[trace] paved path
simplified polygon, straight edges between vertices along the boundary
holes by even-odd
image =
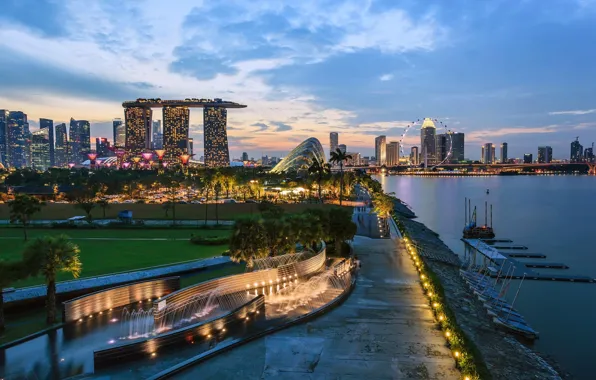
[[[356,252],[363,263],[355,291],[343,305],[307,324],[296,326],[248,344],[216,357],[174,377],[178,379],[322,379],[459,379],[460,375],[441,334],[435,327],[429,307],[417,281],[417,274],[406,254],[390,239],[372,239],[356,236],[354,243]]]

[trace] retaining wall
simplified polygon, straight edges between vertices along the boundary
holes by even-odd
[[[168,306],[174,304],[181,305],[187,302],[192,298],[200,294],[206,293],[212,290],[219,288],[226,293],[257,289],[257,293],[263,293],[262,288],[271,286],[282,285],[287,281],[312,274],[324,267],[326,259],[326,248],[323,242],[321,250],[314,256],[308,259],[295,263],[276,268],[234,275],[229,276],[208,281],[189,287],[173,293],[159,300],[154,301],[155,318],[155,326],[159,326],[163,318]]]
[[[101,350],[94,351],[94,362],[95,370],[112,364],[134,359],[140,357],[147,357],[157,353],[159,349],[172,345],[188,342],[189,338],[193,339],[197,337],[201,339],[207,339],[208,335],[213,334],[219,334],[223,333],[223,328],[230,329],[239,324],[250,323],[245,321],[247,316],[259,312],[261,317],[264,317],[265,299],[263,295],[258,295],[254,299],[234,310],[224,315],[183,328],[159,335],[153,338],[149,338],[118,346],[111,347]]]
[[[180,289],[180,277],[171,277],[134,283],[111,288],[96,292],[67,301],[63,303],[63,322],[70,322],[75,321],[85,316],[107,310],[113,308],[123,306],[140,301],[158,297],[162,297]]]

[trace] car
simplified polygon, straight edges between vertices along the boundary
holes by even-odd
[[[248,199],[244,202],[247,203],[259,203],[255,200],[251,199]]]
[[[224,203],[228,203],[233,204],[237,203],[237,201],[233,199],[225,199],[221,202]]]

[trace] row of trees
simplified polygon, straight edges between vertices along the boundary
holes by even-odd
[[[58,272],[69,272],[77,279],[83,267],[79,256],[80,252],[79,247],[75,244],[65,235],[39,237],[27,244],[25,248],[21,259],[16,261],[0,261],[0,290],[9,286],[15,282],[33,276],[40,275],[44,277],[47,288],[46,307],[47,316],[46,320],[48,325],[54,324],[56,320],[56,276]],[[3,309],[4,303],[3,293],[0,291],[0,332],[5,330],[5,321]]]
[[[298,244],[306,249],[315,250],[318,243],[322,241],[335,243],[335,253],[340,255],[342,242],[352,239],[356,232],[357,227],[352,221],[352,214],[350,209],[335,207],[326,209],[318,208],[309,209],[301,213],[286,214],[280,207],[265,203],[258,205],[262,213],[256,217],[246,217],[237,220],[235,224],[230,242],[230,257],[236,261],[245,261],[248,267],[252,267],[252,260],[295,252]]]

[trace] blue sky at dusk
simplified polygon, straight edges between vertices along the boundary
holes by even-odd
[[[240,1],[154,0],[4,0],[0,17],[0,108],[26,111],[35,129],[40,116],[66,122],[71,117],[92,121],[92,135],[111,137],[111,119],[123,116],[122,101],[143,97],[170,99],[219,97],[249,105],[246,109],[228,111],[230,146],[234,158],[246,150],[250,156],[282,155],[307,137],[315,136],[328,148],[328,132],[337,131],[349,150],[372,155],[375,135],[386,134],[388,141],[398,141],[408,121],[426,117],[441,119],[450,129],[466,133],[466,157],[478,159],[481,144],[509,142],[510,156],[520,157],[527,152],[536,153],[537,145],[552,145],[555,158],[569,158],[569,143],[578,136],[585,147],[596,140],[596,0],[403,0]],[[202,113],[196,109],[191,116],[191,134],[195,139],[195,153],[202,153]],[[410,133],[405,144],[407,150],[420,139]],[[155,119],[162,118],[158,109],[154,110]]]

